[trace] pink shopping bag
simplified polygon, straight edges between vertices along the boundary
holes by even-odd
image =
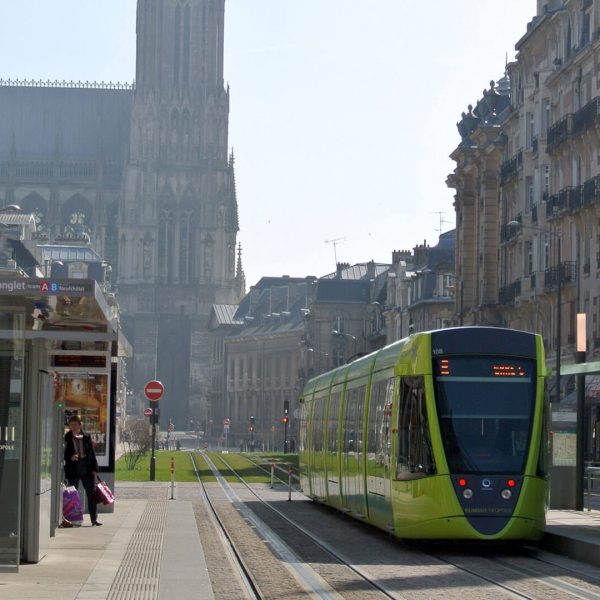
[[[114,496],[112,492],[106,483],[99,478],[95,489],[95,497],[97,502],[106,505],[111,505],[114,501]]]

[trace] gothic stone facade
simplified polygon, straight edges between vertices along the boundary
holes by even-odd
[[[128,379],[138,395],[145,381],[158,376],[167,389],[162,415],[183,426],[190,416],[199,419],[207,395],[210,346],[207,342],[206,323],[212,303],[237,303],[242,285],[235,272],[235,249],[238,224],[233,157],[228,155],[229,91],[223,85],[224,0],[139,0],[137,14],[137,70],[135,86],[61,82],[0,81],[0,205],[14,203],[35,214],[41,230],[51,239],[88,234],[95,249],[112,264],[127,333],[136,354],[128,370]]]

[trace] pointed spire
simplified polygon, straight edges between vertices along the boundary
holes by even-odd
[[[240,242],[238,245],[238,253],[236,271],[236,280],[238,284],[238,292],[240,298],[244,297],[246,285],[245,276],[243,268],[242,257],[242,246]]]

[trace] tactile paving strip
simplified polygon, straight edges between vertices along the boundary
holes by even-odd
[[[167,501],[149,501],[136,529],[133,534],[107,597],[108,600],[154,600],[158,599],[160,566],[161,560],[163,539],[167,520]]]

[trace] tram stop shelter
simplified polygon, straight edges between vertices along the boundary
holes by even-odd
[[[93,279],[55,279],[28,277],[16,270],[14,276],[4,276],[0,270],[0,571],[17,571],[20,561],[37,562],[45,555],[49,541],[61,519],[63,468],[63,440],[66,422],[71,414],[78,414],[94,443],[103,479],[110,483],[114,481],[116,410],[120,357],[131,355],[131,348],[120,330],[117,301]]]
[[[551,402],[549,412],[550,454],[549,458],[550,484],[550,508],[560,510],[576,510],[581,509],[584,490],[591,483],[589,477],[600,459],[600,361],[563,365],[561,369],[561,402]],[[553,398],[555,394],[556,378],[552,378],[548,387],[549,397]],[[581,435],[580,456],[577,451],[577,437]],[[581,401],[578,400],[578,393],[581,387]]]

